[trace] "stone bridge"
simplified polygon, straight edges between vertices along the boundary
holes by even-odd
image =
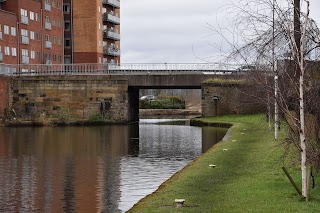
[[[202,99],[202,116],[210,116],[226,114],[255,112],[262,109],[259,105],[247,104],[249,100],[245,99],[246,87],[243,80],[246,76],[244,72],[225,70],[194,69],[176,70],[170,69],[152,71],[151,69],[137,70],[103,69],[88,73],[88,70],[82,72],[73,70],[69,73],[64,70],[36,70],[29,67],[28,70],[11,72],[9,76],[0,77],[0,81],[3,85],[0,89],[6,93],[0,96],[2,105],[0,105],[0,117],[5,115],[5,111],[14,112],[16,116],[36,118],[42,113],[58,119],[92,120],[103,117],[106,120],[118,122],[131,122],[139,120],[139,89],[201,89]]]

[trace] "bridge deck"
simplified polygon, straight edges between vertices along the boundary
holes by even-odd
[[[27,76],[60,75],[166,75],[170,74],[179,75],[198,74],[231,75],[236,75],[243,74],[245,70],[235,69],[235,66],[230,65],[208,64],[201,63],[199,64],[168,64],[121,64],[117,65],[109,64],[69,64],[47,65],[42,64],[36,65],[8,65],[4,64],[0,65],[0,75],[18,76],[23,75]]]

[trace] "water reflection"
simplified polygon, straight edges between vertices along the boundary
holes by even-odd
[[[203,151],[212,146],[216,139],[220,140],[225,132],[224,128],[216,133],[211,129],[186,126],[184,121],[175,122],[173,126],[168,120],[157,125],[158,121],[150,120],[142,120],[140,124],[130,125],[119,125],[99,127],[67,127],[21,128],[0,128],[0,212],[29,212],[33,211],[48,212],[122,212],[127,210],[140,199],[153,191],[164,181],[177,171],[182,168]]]

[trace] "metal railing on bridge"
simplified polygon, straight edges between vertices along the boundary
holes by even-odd
[[[29,76],[54,75],[122,75],[130,75],[175,74],[214,74],[218,75],[227,74],[242,74],[244,70],[237,68],[239,66],[227,64],[207,63],[192,63],[188,64],[170,63],[161,63],[139,64],[104,64],[99,64],[27,64],[12,65],[4,64],[0,64],[0,75],[18,76],[23,75]]]

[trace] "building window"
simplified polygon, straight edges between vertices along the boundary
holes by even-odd
[[[35,59],[35,51],[33,50],[31,50],[31,59]]]
[[[55,8],[56,8],[56,0],[52,0],[52,7]]]
[[[99,22],[98,24],[98,28],[100,31],[101,27],[101,24]]]
[[[101,10],[101,7],[99,5],[98,7],[98,11],[100,14]]]
[[[36,38],[39,42],[41,40],[41,36],[40,32],[37,32],[36,34]]]
[[[57,41],[58,45],[61,45],[61,38],[59,37],[58,36]]]
[[[65,39],[64,44],[65,47],[70,47],[70,39]]]
[[[64,29],[66,30],[70,30],[70,22],[65,22],[64,25]]]
[[[63,12],[70,13],[70,4],[64,4],[63,7]]]
[[[50,41],[50,36],[47,34],[45,34],[45,41]]]
[[[56,19],[54,18],[52,18],[52,25],[55,26],[56,26]]]
[[[34,20],[34,12],[30,11],[30,20]]]
[[[49,16],[45,16],[45,22],[50,23],[50,17]]]
[[[20,11],[21,15],[27,17],[28,16],[27,11],[27,10],[21,8]]]
[[[28,56],[28,50],[26,49],[22,49],[22,56]]]
[[[11,48],[12,54],[12,56],[17,56],[16,48],[14,47]]]
[[[10,54],[10,48],[7,46],[5,46],[5,55],[9,56]]]
[[[28,37],[28,30],[24,29],[21,29],[21,35],[27,37]]]
[[[57,61],[57,55],[55,54],[53,54],[53,61]]]
[[[36,57],[39,61],[41,57],[41,56],[40,52],[37,51],[36,53]]]
[[[4,34],[8,34],[9,36],[9,26],[5,25],[4,26]]]
[[[61,19],[57,19],[56,22],[56,26],[61,27]]]
[[[40,22],[40,16],[37,12],[36,14],[36,21],[39,22]]]
[[[35,35],[34,31],[30,31],[30,39],[33,40],[35,39]]]
[[[50,60],[51,58],[51,57],[50,53],[46,53],[45,56],[46,60]]]
[[[67,64],[71,64],[71,57],[69,56],[65,56],[64,59],[64,63]]]
[[[11,27],[11,34],[12,36],[16,36],[16,28],[15,27]]]

